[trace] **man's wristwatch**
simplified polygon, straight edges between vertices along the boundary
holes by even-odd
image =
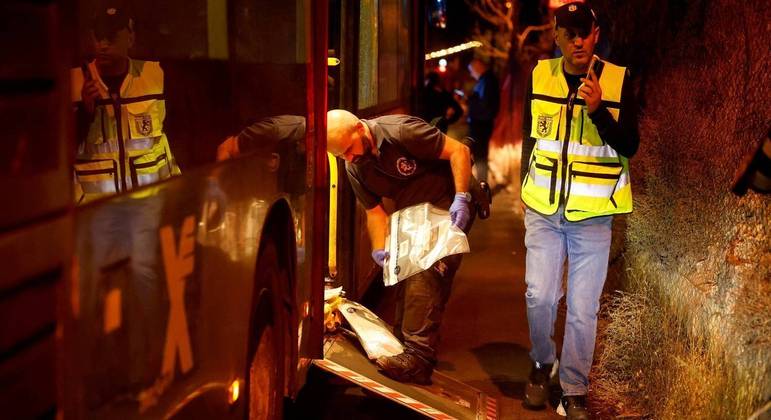
[[[470,192],[457,192],[456,195],[459,194],[463,195],[467,202],[471,202],[472,198],[472,194],[471,196]]]

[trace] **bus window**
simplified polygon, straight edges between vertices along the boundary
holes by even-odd
[[[217,145],[259,119],[275,115],[307,115],[306,85],[308,56],[304,20],[306,2],[296,2],[192,0],[112,2],[79,0],[79,50],[72,61],[71,86],[75,115],[77,152],[75,169],[77,201],[82,202],[153,183],[215,161]]]
[[[408,2],[397,0],[363,0],[360,4],[359,26],[358,111],[376,108],[393,107],[406,104],[409,93],[410,44],[409,39],[409,26],[410,10]]]
[[[377,0],[365,0],[360,2],[359,61],[359,82],[358,101],[359,109],[371,107],[377,104],[377,95],[378,61],[378,37],[379,33],[378,29]]]

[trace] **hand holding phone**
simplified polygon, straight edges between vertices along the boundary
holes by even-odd
[[[590,78],[590,72],[593,71],[596,77],[596,81],[599,81],[602,71],[604,67],[604,63],[597,55],[593,55],[588,67],[586,79]],[[579,87],[579,91],[586,84],[582,83]]]
[[[594,55],[589,65],[586,78],[582,79],[582,82],[578,89],[578,93],[581,98],[585,100],[589,113],[594,112],[599,106],[601,102],[602,91],[599,82],[602,71],[604,67],[604,63],[598,56]],[[592,77],[591,73],[594,73],[594,77]]]
[[[89,67],[89,63],[86,61],[82,63],[81,64],[81,70],[83,74],[84,77],[84,81],[89,81],[93,80],[93,78]]]
[[[600,77],[604,67],[604,63],[598,56],[594,55],[591,62],[590,61],[589,69],[594,72],[595,76],[598,81]]]
[[[89,114],[93,114],[95,110],[95,102],[100,96],[98,85],[94,79],[87,62],[81,65],[81,70],[83,74],[83,85],[81,91],[81,98]]]

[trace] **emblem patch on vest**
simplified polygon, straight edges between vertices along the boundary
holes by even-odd
[[[417,166],[415,161],[404,157],[400,157],[396,162],[396,166],[399,173],[404,176],[408,176],[412,175],[415,171]]]
[[[152,118],[150,114],[140,114],[134,116],[135,120],[135,124],[136,130],[139,134],[144,135],[150,135],[153,130]]]
[[[544,137],[551,133],[553,124],[553,117],[548,115],[540,114],[537,118],[537,123],[536,132],[540,137]]]

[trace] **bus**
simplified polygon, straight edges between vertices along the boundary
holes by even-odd
[[[0,281],[0,412],[13,418],[282,418],[285,401],[295,398],[313,364],[339,373],[343,367],[324,357],[323,294],[325,286],[343,286],[351,299],[359,299],[380,275],[370,260],[363,216],[344,177],[343,163],[326,154],[326,110],[347,107],[363,117],[412,112],[422,79],[424,12],[420,3],[403,0],[321,1],[214,0],[122,1],[85,0],[11,1],[0,3],[0,38],[7,47],[0,70],[0,106],[4,139],[0,156],[0,187],[6,198],[0,209],[0,259],[6,263]],[[79,94],[75,76],[94,59],[93,21],[99,13],[126,13],[132,21],[131,60],[158,63],[164,74],[161,95],[125,103],[126,136],[160,123],[182,174],[129,190],[116,181],[117,168],[136,179],[143,166],[111,161],[106,169],[78,170],[77,150],[82,146],[82,129],[75,115]],[[115,194],[81,202],[72,177],[115,183]],[[237,157],[217,162],[218,147],[236,137],[241,148]],[[143,104],[162,99],[166,113],[159,121],[143,117]],[[474,403],[489,418],[491,402],[473,394]],[[382,380],[380,390],[391,386],[399,396],[413,391]],[[463,402],[445,389],[443,398]]]
[[[210,418],[280,418],[284,397],[292,397],[301,386],[310,360],[322,357],[322,293],[326,268],[328,192],[325,122],[327,87],[327,2],[319,1],[282,2],[230,0],[109,2],[78,0],[41,2],[13,1],[2,4],[3,39],[10,47],[1,70],[4,143],[2,177],[4,195],[0,254],[10,267],[2,277],[2,388],[0,410],[14,418],[45,417],[79,418],[190,417],[192,412]],[[73,188],[73,166],[79,141],[73,114],[72,69],[94,56],[90,32],[93,16],[111,8],[131,15],[134,39],[130,58],[160,63],[164,76],[165,121],[161,123],[183,175],[77,206]],[[237,159],[216,163],[217,146],[230,136],[285,119],[295,123],[294,133],[281,137],[265,132],[249,140],[254,146]],[[132,134],[132,105],[127,106],[128,135]]]

